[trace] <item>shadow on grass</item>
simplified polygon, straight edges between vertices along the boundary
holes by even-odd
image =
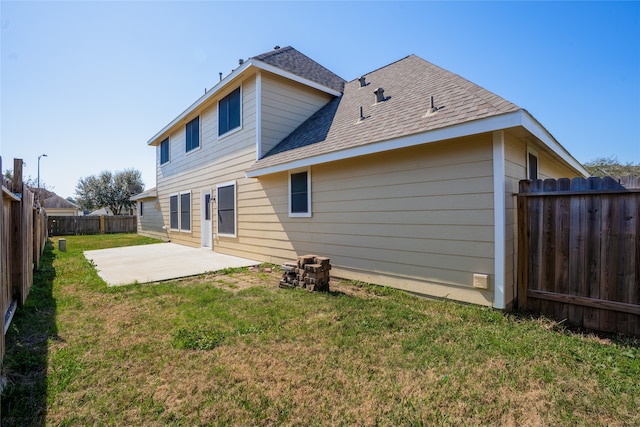
[[[48,344],[49,339],[58,339],[55,319],[56,311],[56,304],[53,294],[53,283],[56,273],[53,263],[55,256],[53,250],[53,242],[48,240],[41,258],[39,269],[34,271],[34,281],[24,306],[18,308],[6,335],[6,349],[2,371],[6,384],[2,392],[1,407],[2,426],[41,426],[45,425],[47,402],[47,378]]]

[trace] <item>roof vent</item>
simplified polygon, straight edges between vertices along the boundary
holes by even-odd
[[[274,50],[279,50],[280,48],[279,44],[278,46],[277,44],[274,48]]]
[[[382,88],[378,88],[378,89],[374,91],[374,93],[376,96],[376,103],[385,101],[386,99],[384,95],[384,89]]]
[[[239,64],[239,65],[243,65],[244,63],[244,59],[240,59],[238,60]]]
[[[434,102],[434,98],[432,95],[430,98],[430,107],[425,115],[426,117],[435,113],[439,110],[443,108],[444,108],[444,106],[436,107]]]
[[[223,73],[221,72],[219,72],[219,77],[220,81],[222,81],[222,77]]]
[[[362,76],[358,79],[360,83],[360,87],[363,87],[368,85],[368,82],[367,84],[365,76]]]

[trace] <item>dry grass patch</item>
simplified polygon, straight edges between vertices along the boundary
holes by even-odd
[[[389,289],[358,283],[332,281],[330,294],[278,288],[279,271],[238,269],[156,284],[108,288],[82,256],[83,244],[95,249],[101,236],[68,238],[69,254],[52,253],[52,272],[36,292],[33,304],[19,312],[8,336],[8,349],[3,372],[10,382],[2,397],[3,425],[355,425],[640,425],[640,391],[637,380],[640,375],[640,350],[636,341],[577,335],[544,320],[506,315],[486,308],[422,299]],[[39,349],[35,356],[24,349]]]

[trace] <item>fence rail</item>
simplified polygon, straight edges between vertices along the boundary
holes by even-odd
[[[585,178],[551,180],[520,181],[518,201],[518,307],[523,310],[540,313],[559,320],[566,320],[569,324],[599,331],[625,334],[640,337],[640,178],[624,177],[617,179]]]
[[[34,193],[23,183],[22,174],[22,159],[14,159],[13,180],[2,177],[2,209],[0,213],[0,311],[0,365],[3,358],[5,347],[4,337],[15,310],[25,302],[33,281],[33,271],[38,265],[47,239],[46,214],[36,201]],[[0,156],[0,172],[2,169],[2,160]]]
[[[118,233],[137,233],[137,219],[135,215],[120,215],[118,216],[48,216],[48,225],[49,235],[53,236],[76,235],[103,234]]]

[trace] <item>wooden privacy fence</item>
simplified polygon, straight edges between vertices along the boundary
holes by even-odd
[[[135,215],[120,215],[118,216],[48,216],[48,225],[49,235],[53,236],[76,235],[103,234],[118,233],[137,233],[137,219]]]
[[[22,159],[14,159],[13,181],[2,177],[2,209],[0,213],[0,229],[1,233],[0,246],[0,326],[2,330],[0,337],[0,365],[3,358],[5,348],[4,337],[17,306],[21,306],[25,302],[33,281],[33,271],[39,264],[40,258],[47,240],[46,213],[36,202],[34,193],[29,190],[22,180]],[[0,156],[0,172],[2,169],[2,160]]]
[[[565,320],[572,325],[605,332],[620,333],[640,337],[640,178],[626,177],[618,179],[593,177],[586,179],[581,178],[552,180],[520,181],[518,198],[518,309],[544,314],[559,321]]]

